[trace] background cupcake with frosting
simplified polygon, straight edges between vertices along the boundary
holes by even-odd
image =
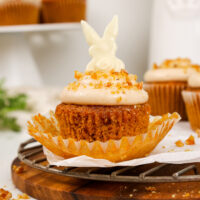
[[[32,24],[36,24],[39,22],[40,8],[41,4],[41,0],[0,0],[0,25],[15,25]]]
[[[166,113],[178,112],[181,116],[183,120],[186,120],[187,118],[185,107],[181,93],[187,86],[187,80],[190,74],[191,74],[197,70],[200,67],[192,64],[190,60],[186,58],[182,59],[183,58],[176,58],[178,59],[168,60],[164,61],[161,65],[154,64],[152,69],[148,71],[144,74],[144,82],[145,80],[144,89],[148,92],[149,96],[149,103],[151,106],[151,115],[162,115]]]
[[[188,82],[188,86],[182,93],[183,98],[185,103],[186,108],[189,121],[192,129],[195,131],[198,129],[200,129],[200,70],[198,70],[198,71],[190,76],[189,75]]]

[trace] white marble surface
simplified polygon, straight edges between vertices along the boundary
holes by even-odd
[[[23,194],[17,189],[16,189],[12,182],[11,175],[11,164],[14,159],[17,155],[17,151],[19,144],[29,138],[31,137],[25,132],[27,131],[23,131],[19,133],[12,132],[6,131],[0,131],[0,188],[5,188],[3,189],[8,190],[13,194],[13,198],[16,198],[18,194]]]

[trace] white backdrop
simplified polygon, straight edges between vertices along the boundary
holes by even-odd
[[[114,14],[119,14],[119,22],[118,49],[117,54],[125,63],[129,72],[138,74],[139,78],[141,79],[145,70],[147,69],[148,56],[149,32],[152,0],[88,0],[88,22],[101,34],[103,31],[105,26],[112,18]],[[81,30],[74,31],[50,34],[49,33],[35,34],[31,41],[33,53],[45,84],[50,85],[58,85],[62,86],[73,80],[73,71],[76,70],[84,71],[86,65],[89,60],[88,47],[84,38]]]

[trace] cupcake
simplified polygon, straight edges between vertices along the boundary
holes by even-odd
[[[54,154],[63,157],[63,159],[83,155],[98,159],[106,159],[113,162],[117,162],[145,156],[154,149],[159,142],[163,139],[168,132],[179,119],[179,115],[176,113],[157,118],[150,122],[150,107],[148,103],[148,94],[143,88],[143,84],[137,82],[137,76],[126,72],[124,63],[119,59],[115,55],[117,48],[115,42],[118,30],[118,18],[115,16],[111,22],[106,28],[102,38],[98,35],[92,27],[84,21],[82,21],[82,27],[87,41],[90,46],[89,52],[92,58],[87,66],[86,71],[82,73],[77,71],[75,73],[75,81],[67,85],[63,90],[61,94],[61,102],[56,108],[55,112],[50,112],[50,117],[46,117],[41,115],[36,115],[29,124],[28,129],[30,134],[46,148]]]
[[[186,109],[189,121],[192,129],[196,131],[196,130],[200,128],[200,72],[197,72],[188,77],[188,86],[183,92],[182,90],[182,94],[186,107]]]
[[[0,25],[14,25],[33,24],[37,24],[39,21],[40,3],[41,0],[0,0]]]
[[[197,66],[192,64],[190,60],[186,58],[186,59],[178,58],[177,59],[164,61],[160,66],[154,64],[153,68],[145,73],[144,78],[145,82],[144,87],[147,92],[148,92],[149,96],[149,103],[151,107],[151,115],[162,115],[166,113],[178,112],[181,116],[183,120],[186,120],[187,118],[185,107],[182,97],[181,93],[187,86],[187,80],[189,75],[196,71]]]
[[[44,23],[50,23],[69,22],[79,22],[82,20],[86,19],[86,0],[42,0],[42,19]]]

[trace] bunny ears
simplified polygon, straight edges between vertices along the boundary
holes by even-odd
[[[115,15],[112,20],[107,26],[105,29],[104,33],[102,38],[98,35],[96,31],[85,21],[82,20],[81,23],[82,27],[86,40],[90,46],[94,44],[98,41],[102,39],[111,39],[115,40],[118,32],[118,17],[119,16]]]

